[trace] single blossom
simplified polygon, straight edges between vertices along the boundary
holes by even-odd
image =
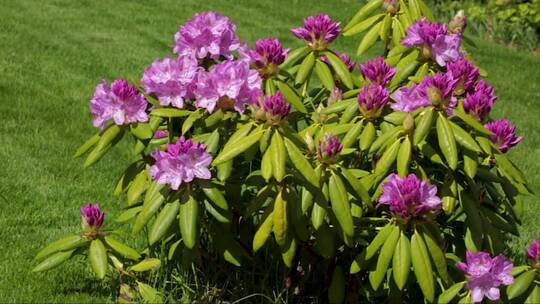
[[[248,49],[242,50],[245,54],[256,67],[260,69],[272,67],[274,70],[278,65],[282,64],[287,56],[289,49],[284,49],[278,39],[272,38],[266,38],[264,39],[260,39],[255,42],[255,50]]]
[[[334,162],[336,158],[343,148],[340,139],[336,136],[332,134],[328,133],[320,140],[318,144],[317,151],[318,157],[321,162],[329,163]]]
[[[501,152],[505,153],[512,147],[518,144],[524,138],[521,136],[517,136],[515,132],[515,127],[508,120],[504,118],[490,122],[484,125],[485,128],[493,133],[491,136],[491,140],[498,146]]]
[[[291,105],[285,101],[284,97],[282,93],[278,91],[275,95],[271,96],[262,96],[258,98],[258,102],[253,105],[254,115],[257,119],[265,121],[271,124],[278,124],[287,117],[291,109]]]
[[[80,206],[80,213],[82,221],[82,225],[84,229],[96,230],[100,228],[103,224],[104,219],[105,215],[100,209],[99,204],[88,204]]]
[[[424,107],[428,106],[432,103],[428,99],[422,98],[420,93],[419,86],[413,83],[411,87],[403,87],[397,90],[393,93],[392,98],[395,102],[391,104],[391,108],[396,111],[400,111],[408,113],[412,113],[418,109]]]
[[[152,152],[151,155],[155,160],[155,164],[150,169],[150,176],[159,184],[168,184],[172,190],[178,190],[183,183],[188,183],[192,181],[196,178],[203,179],[211,179],[211,173],[208,168],[212,160],[212,156],[206,150],[206,146],[200,143],[194,142],[190,139],[186,139],[181,136],[175,144],[167,144],[167,150],[163,151],[157,150]]]
[[[472,63],[465,59],[460,59],[447,65],[447,71],[454,79],[458,79],[455,90],[455,95],[462,95],[468,92],[473,92],[476,83],[480,75],[479,69],[475,67]]]
[[[437,187],[419,179],[416,175],[411,174],[406,177],[401,177],[396,174],[391,174],[383,185],[383,189],[382,194],[379,200],[379,204],[384,205],[388,205],[391,212],[395,215],[405,219],[413,217],[418,218],[425,218],[433,215],[440,211],[442,204],[441,200],[437,195]]]
[[[392,79],[395,74],[395,69],[391,67],[384,61],[383,57],[378,56],[374,59],[366,62],[360,65],[360,70],[364,78],[369,82],[378,84],[382,86],[386,86],[391,79]]]
[[[493,258],[487,252],[480,252],[474,253],[470,251],[467,251],[466,258],[466,263],[462,262],[457,263],[457,268],[464,272],[468,276],[467,287],[471,292],[472,301],[476,303],[481,302],[485,296],[486,297],[493,301],[499,300],[500,296],[499,286],[504,285],[509,285],[513,283],[514,279],[511,273],[512,271],[513,263],[505,257],[501,255]]]
[[[339,34],[341,30],[340,26],[340,22],[333,22],[328,15],[322,14],[321,15],[311,16],[304,19],[303,27],[294,28],[290,30],[295,36],[306,41],[312,50],[325,50],[327,45],[333,41]]]
[[[148,104],[144,96],[138,93],[136,88],[129,85],[125,79],[116,80],[110,85],[104,80],[97,86],[94,94],[90,102],[90,109],[93,116],[93,126],[103,128],[110,119],[117,125],[122,125],[128,123],[146,122],[148,118],[146,110]]]
[[[167,130],[156,130],[154,134],[154,138],[156,138],[156,139],[168,137],[169,133]]]
[[[335,53],[343,62],[350,72],[352,72],[353,71],[356,64],[348,55],[344,53],[339,51],[335,51]],[[319,59],[324,62],[328,64],[330,64],[328,58],[325,56],[323,56]]]
[[[539,262],[540,260],[540,240],[536,239],[533,239],[530,246],[527,250],[527,255],[529,259],[535,262]]]
[[[357,99],[360,109],[361,113],[368,119],[374,119],[379,117],[384,109],[387,103],[389,98],[389,94],[388,90],[384,87],[378,84],[373,83],[367,86],[364,86],[359,94]]]
[[[329,106],[332,104],[342,100],[343,98],[343,93],[341,89],[337,87],[334,87],[330,93],[329,98],[328,96],[328,101],[327,105]]]
[[[211,11],[197,14],[180,27],[178,32],[175,35],[176,44],[173,50],[173,52],[181,56],[188,56],[200,59],[210,58],[216,60],[222,56],[226,58],[233,58],[231,53],[240,47],[240,41],[236,34],[236,27],[227,17]]]
[[[254,98],[260,94],[262,81],[257,71],[249,68],[249,62],[242,60],[227,60],[215,65],[208,71],[200,71],[197,77],[195,93],[196,97],[196,106],[200,108],[205,108],[212,113],[217,106],[224,109],[230,109],[234,108],[238,113],[243,113],[246,104],[256,102]]]
[[[480,80],[475,86],[474,90],[471,90],[471,93],[467,93],[466,97],[463,100],[463,106],[466,112],[470,114],[479,120],[484,121],[491,110],[497,98],[494,94],[494,88],[488,85],[485,80]]]
[[[194,99],[193,91],[195,87],[195,78],[200,69],[198,66],[197,60],[192,57],[186,56],[182,56],[175,59],[167,58],[160,60],[155,60],[150,67],[146,69],[141,80],[141,84],[147,93],[153,94],[158,98],[160,105],[165,106],[172,105],[178,108],[183,108],[185,99]]]
[[[422,55],[427,58],[433,58],[440,66],[444,66],[449,62],[455,61],[462,57],[462,56],[459,50],[461,43],[461,37],[457,34],[449,34],[446,26],[442,24],[429,22],[425,17],[414,22],[407,30],[406,36],[402,39],[402,44],[407,47],[420,47],[422,51]]]

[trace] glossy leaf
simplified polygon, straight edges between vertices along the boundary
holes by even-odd
[[[285,176],[286,172],[285,170],[287,158],[287,154],[283,140],[279,132],[275,131],[272,137],[271,143],[272,149],[271,159],[272,163],[272,170],[274,178],[279,182],[281,182]]]
[[[213,165],[217,165],[225,162],[234,158],[248,149],[253,145],[259,141],[263,134],[263,131],[256,130],[247,136],[243,138],[238,140],[235,144],[227,145],[221,152],[213,161]]]
[[[411,251],[410,242],[408,238],[403,231],[401,231],[398,242],[397,242],[392,260],[392,264],[393,276],[395,282],[399,290],[403,290],[407,281],[410,272],[411,262]]]
[[[460,282],[453,285],[447,289],[442,292],[439,296],[438,301],[438,303],[443,304],[445,304],[450,303],[463,288],[466,282]]]
[[[180,223],[180,230],[184,244],[187,248],[192,249],[196,246],[199,236],[199,204],[191,195],[188,196],[186,201],[181,203],[179,211]]]
[[[431,263],[430,260],[426,245],[421,235],[415,230],[414,234],[411,240],[411,259],[414,272],[421,290],[425,297],[428,301],[433,302],[435,294],[435,287]]]
[[[103,279],[105,277],[108,265],[106,248],[101,240],[96,239],[91,242],[88,252],[88,258],[94,272],[99,279]]]
[[[296,75],[295,82],[297,85],[302,84],[304,83],[310,74],[314,66],[315,62],[315,54],[311,51],[304,59],[301,64],[299,69]]]
[[[400,234],[400,228],[397,226],[393,226],[392,230],[383,245],[379,254],[375,270],[369,274],[369,280],[373,289],[376,291],[384,279],[388,268],[392,259]]]
[[[275,198],[274,206],[272,214],[273,220],[273,230],[275,239],[277,244],[282,247],[286,246],[288,229],[287,206],[287,201],[285,201],[282,195],[281,190],[277,195],[276,200]]]
[[[161,261],[159,259],[155,258],[148,258],[130,267],[129,270],[137,272],[144,272],[152,270],[157,268],[161,265]]]
[[[355,25],[362,20],[366,19],[368,17],[376,10],[382,6],[383,2],[383,0],[370,0],[368,3],[363,6],[362,7],[352,18],[350,22],[345,26],[344,30],[345,32],[353,26]]]
[[[522,295],[525,291],[529,289],[529,288],[533,282],[536,276],[536,270],[533,269],[526,272],[515,278],[514,282],[509,286],[508,285],[507,291],[508,299],[513,299]]]
[[[48,245],[44,248],[35,256],[34,261],[40,261],[53,254],[62,251],[69,251],[73,249],[81,247],[88,244],[88,240],[84,239],[81,235],[74,235],[73,236],[69,236],[53,242]]]
[[[318,59],[317,59],[315,63],[315,71],[319,79],[326,89],[330,91],[334,88],[334,80],[332,74],[332,73],[329,68],[325,63]]]
[[[277,85],[279,89],[283,94],[287,102],[288,102],[298,111],[302,113],[306,113],[308,112],[306,108],[302,102],[302,100],[294,90],[287,84],[279,81],[278,80]]]
[[[378,39],[379,37],[380,31],[381,25],[382,27],[382,22],[378,22],[370,28],[370,30],[365,34],[360,43],[357,50],[357,55],[359,56],[364,54],[367,50],[373,46]]]
[[[180,204],[177,200],[171,203],[167,203],[162,209],[156,218],[155,222],[150,230],[148,237],[149,244],[152,245],[161,239],[165,234],[171,226],[177,217],[179,212]]]
[[[433,123],[433,112],[434,112],[433,108],[429,107],[423,111],[419,114],[420,118],[416,127],[415,128],[413,136],[414,144],[416,146],[423,141],[424,141],[432,127]]]
[[[439,147],[447,162],[449,167],[453,170],[457,169],[458,159],[456,141],[453,132],[447,119],[443,114],[439,113],[436,124],[437,128],[437,132]]]
[[[352,237],[354,234],[354,226],[347,192],[344,184],[338,174],[332,173],[328,184],[329,188],[329,192],[332,210],[338,221],[341,228],[346,235]]]
[[[57,252],[49,256],[35,267],[32,270],[32,272],[39,272],[49,270],[58,266],[70,258],[75,250],[72,250],[68,251],[63,251]]]
[[[412,150],[411,142],[409,137],[405,137],[399,148],[397,159],[397,170],[399,175],[402,176],[406,176],[408,173],[409,164],[411,159]]]
[[[106,236],[104,239],[106,244],[112,249],[124,257],[133,260],[137,260],[140,258],[140,254],[134,249],[124,244],[109,236]]]
[[[345,64],[338,56],[331,52],[328,51],[324,53],[324,54],[337,75],[342,82],[347,88],[352,89],[354,87],[351,75],[346,65]]]

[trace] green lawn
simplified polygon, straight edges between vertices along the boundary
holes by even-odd
[[[96,84],[102,79],[126,78],[138,80],[144,68],[156,58],[169,55],[177,26],[197,11],[213,9],[230,16],[237,25],[240,36],[250,42],[260,37],[273,36],[280,38],[285,45],[293,47],[299,44],[287,30],[301,23],[302,18],[314,13],[325,12],[344,22],[354,13],[360,1],[346,0],[199,1],[195,0],[124,1],[84,0],[54,0],[44,1],[0,0],[0,147],[0,228],[0,302],[100,302],[113,300],[108,286],[93,279],[90,269],[81,262],[70,263],[45,274],[30,274],[31,260],[40,247],[49,242],[79,229],[78,206],[83,203],[98,201],[104,205],[110,221],[120,210],[120,200],[111,196],[114,181],[132,156],[118,147],[96,166],[88,170],[82,170],[82,161],[70,158],[77,146],[93,132],[88,109],[88,101]],[[496,86],[499,99],[494,116],[507,116],[518,125],[518,132],[526,135],[524,142],[512,152],[512,157],[524,169],[536,192],[540,192],[540,146],[540,109],[536,103],[540,100],[540,58],[517,50],[513,50],[478,40],[479,49],[471,50],[475,58],[489,73],[489,81]],[[521,238],[512,241],[512,251],[519,253],[532,236],[540,236],[540,207],[534,198],[527,198],[528,207]],[[355,40],[341,38],[337,43],[338,47],[350,53],[355,49]]]

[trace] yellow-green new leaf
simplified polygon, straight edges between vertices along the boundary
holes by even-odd
[[[393,164],[397,157],[400,146],[401,145],[400,140],[396,140],[383,154],[377,163],[375,170],[374,170],[376,175],[382,175],[386,173],[390,168]]]
[[[36,261],[40,261],[53,254],[62,251],[69,251],[69,250],[81,247],[87,244],[88,240],[84,239],[82,236],[76,235],[72,235],[74,236],[69,236],[53,242],[48,245],[39,252],[34,259]]]
[[[449,122],[455,137],[457,143],[463,147],[471,151],[481,153],[482,151],[480,147],[469,133],[456,124],[450,121]]]
[[[294,90],[287,84],[280,81],[279,82],[278,80],[277,85],[279,89],[283,94],[287,102],[288,102],[298,111],[302,113],[306,113],[308,112],[306,108],[302,102],[302,100]]]
[[[378,251],[384,243],[388,238],[388,237],[393,230],[395,226],[391,225],[392,224],[387,224],[386,226],[381,229],[369,245],[367,246],[366,251],[365,260],[368,260],[372,258]]]
[[[155,289],[149,285],[141,282],[137,282],[137,285],[139,293],[143,299],[145,303],[163,303],[163,300],[159,294],[156,289]]]
[[[411,157],[411,148],[412,148],[410,139],[409,137],[405,137],[399,148],[399,150],[397,158],[397,170],[399,175],[402,176],[406,176],[408,173],[409,164]]]
[[[112,249],[124,257],[133,260],[137,260],[140,258],[140,254],[134,249],[118,241],[111,237],[107,236],[106,238],[105,236],[105,243]]]
[[[425,297],[429,302],[433,302],[435,294],[435,287],[431,263],[429,255],[427,250],[426,245],[420,234],[415,230],[414,234],[411,240],[411,259],[414,272],[421,290]]]
[[[91,242],[88,252],[88,258],[94,272],[99,279],[103,279],[105,277],[108,265],[106,248],[101,240],[96,239]]]
[[[152,270],[157,268],[160,266],[161,262],[159,259],[155,258],[148,258],[130,267],[129,270],[137,272],[144,272]]]
[[[447,266],[446,259],[444,253],[439,245],[427,231],[421,234],[422,235],[426,245],[435,267],[440,277],[446,285],[450,282],[450,278],[447,270]]]
[[[78,148],[73,157],[75,158],[80,156],[84,154],[85,153],[97,143],[100,139],[100,134],[98,133],[91,137],[84,143]]]
[[[315,187],[319,188],[319,179],[313,168],[305,156],[296,146],[292,141],[287,138],[285,138],[284,142],[289,158],[293,165],[298,171],[303,176],[305,177],[307,181]]]
[[[362,20],[366,19],[368,17],[376,10],[382,6],[383,2],[383,0],[371,0],[360,9],[353,17],[349,23],[345,26],[344,31],[347,32],[351,27],[355,25]]]
[[[258,251],[267,241],[273,229],[273,210],[271,206],[269,206],[263,215],[261,223],[254,236],[253,240],[253,244],[252,244],[254,252]]]
[[[400,233],[399,239],[396,245],[392,261],[392,265],[393,277],[396,284],[399,290],[403,290],[407,281],[410,272],[411,262],[411,251],[410,242],[408,238],[402,230]]]
[[[329,51],[328,51],[324,53],[324,54],[337,75],[346,87],[350,89],[353,89],[354,85],[353,84],[352,77],[347,66],[345,64],[342,59],[337,56],[333,53]]]
[[[375,127],[372,122],[368,122],[364,128],[360,136],[360,141],[359,146],[362,151],[369,149],[375,139],[376,131]]]
[[[385,14],[381,13],[370,17],[366,19],[365,19],[352,27],[343,33],[344,36],[351,36],[364,31],[371,27],[371,26],[377,22],[387,14]]]
[[[413,136],[414,145],[416,146],[423,141],[427,136],[432,127],[433,121],[433,112],[434,112],[433,108],[429,107],[421,112],[419,115],[420,117],[418,123],[418,124],[415,128]]]
[[[272,214],[273,220],[273,229],[274,235],[276,242],[280,247],[284,247],[287,242],[288,225],[287,210],[287,201],[283,198],[281,190],[277,195],[276,200],[275,198],[274,206]]]
[[[315,63],[315,54],[311,51],[304,59],[301,64],[299,69],[296,75],[295,82],[298,85],[303,84],[311,73]]]
[[[451,302],[462,289],[464,286],[466,282],[460,282],[453,285],[447,289],[442,293],[439,295],[438,302],[440,304],[446,304]]]
[[[365,51],[366,51],[373,46],[379,37],[380,29],[382,25],[382,22],[379,22],[374,25],[371,28],[365,35],[361,41],[358,47],[357,51],[357,55],[363,55]]]
[[[317,59],[315,63],[315,71],[319,79],[326,89],[330,91],[334,88],[335,85],[331,70],[329,68],[326,64],[319,59]]]

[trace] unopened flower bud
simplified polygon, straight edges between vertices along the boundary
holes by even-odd
[[[85,231],[89,231],[90,230],[94,231],[100,229],[103,224],[105,214],[100,210],[99,204],[88,204],[80,207],[80,211],[82,222],[82,226]]]
[[[333,163],[338,155],[343,148],[343,144],[342,146],[340,139],[336,136],[332,134],[326,134],[319,142],[317,152],[319,160],[324,163]]]
[[[464,32],[467,25],[467,19],[463,10],[461,10],[457,12],[457,14],[450,20],[449,25],[449,31],[452,33],[462,33]]]
[[[328,106],[332,105],[332,104],[342,100],[343,97],[342,90],[337,87],[334,87],[331,92],[328,98],[328,102],[327,104]]]
[[[404,133],[409,135],[413,134],[414,130],[414,119],[411,113],[407,113],[403,122]]]
[[[384,0],[383,5],[384,8],[386,13],[393,15],[397,14],[398,10],[399,12],[400,5],[398,0]]]

